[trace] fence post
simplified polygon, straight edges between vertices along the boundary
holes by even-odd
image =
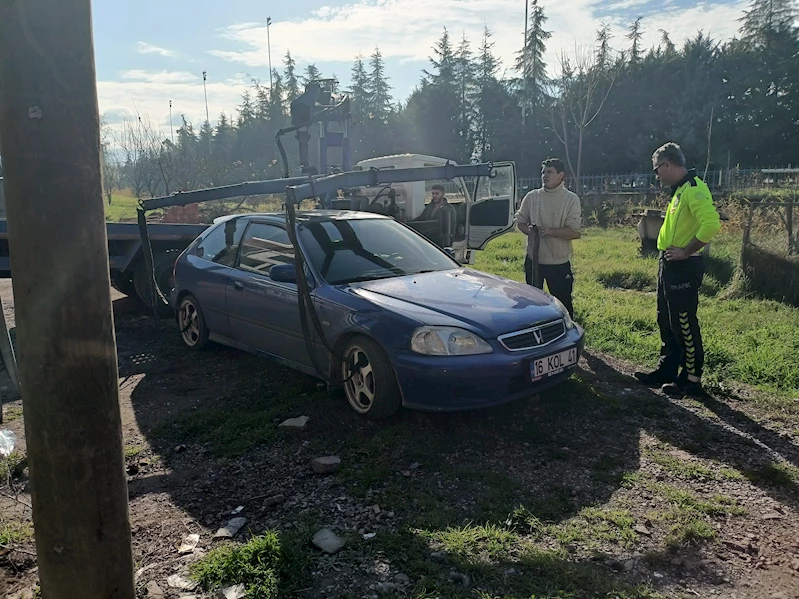
[[[794,199],[790,197],[787,202],[787,208],[786,223],[788,231],[788,256],[792,255],[794,251],[794,243],[793,216],[793,209]]]

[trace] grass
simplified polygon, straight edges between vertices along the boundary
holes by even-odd
[[[215,548],[200,560],[190,565],[190,574],[206,590],[217,590],[228,586],[244,584],[247,599],[274,599],[288,592],[298,590],[308,572],[308,556],[306,551],[299,547],[295,539],[281,537],[278,533],[270,531],[261,535],[253,537],[244,545],[228,544]]]
[[[103,198],[105,207],[106,221],[111,222],[117,222],[125,220],[135,219],[137,215],[138,200],[133,196],[126,192],[119,192],[112,194],[112,200],[110,206],[107,202],[107,198]]]
[[[740,455],[742,438],[724,430],[710,403],[705,414],[677,408],[658,396],[617,395],[578,376],[535,400],[483,411],[442,415],[402,411],[387,421],[375,423],[356,417],[340,394],[331,394],[314,379],[239,352],[234,361],[219,360],[213,351],[207,354],[208,365],[223,361],[235,376],[223,395],[177,415],[148,433],[160,440],[207,443],[215,457],[237,458],[262,445],[274,447],[292,461],[300,444],[308,455],[338,455],[343,463],[331,479],[365,505],[379,504],[383,512],[394,511],[396,527],[381,530],[370,542],[348,533],[347,548],[334,559],[361,567],[379,560],[408,575],[415,584],[403,597],[430,598],[655,597],[653,590],[631,586],[625,576],[589,559],[598,552],[620,556],[645,549],[691,552],[696,544],[712,543],[725,520],[747,514],[731,497],[693,492],[692,483],[749,481],[764,488],[796,485],[799,473],[789,465],[773,463],[761,455],[764,468],[750,473]],[[718,381],[736,380],[755,385],[759,392],[776,394],[783,412],[792,412],[787,398],[799,388],[794,357],[799,334],[791,325],[799,311],[776,302],[747,299],[722,300],[722,295],[731,283],[737,257],[734,237],[722,237],[713,247],[700,315],[706,334],[709,376]],[[653,362],[659,345],[655,316],[655,260],[638,256],[635,231],[589,229],[575,245],[577,319],[586,326],[589,346],[641,364]],[[238,583],[247,584],[251,597],[269,597],[307,587],[317,553],[307,543],[326,517],[288,534],[266,531],[242,545],[230,544],[208,554],[193,571],[207,590]],[[521,281],[523,255],[522,236],[510,234],[493,241],[475,266]],[[279,429],[281,420],[304,414],[311,418],[304,432]],[[655,497],[655,506],[640,507],[637,486]],[[702,456],[681,459],[668,451],[675,446]],[[657,446],[642,447],[642,429],[659,439]],[[642,456],[659,466],[657,479],[641,465]],[[453,569],[469,576],[469,588],[449,575]],[[645,511],[651,535],[635,531]],[[443,559],[430,559],[431,551],[443,552]],[[746,451],[761,453],[755,445]]]
[[[9,477],[15,478],[20,476],[26,465],[26,459],[24,455],[17,451],[12,451],[11,455],[0,457],[0,486],[7,481]]]
[[[14,545],[23,543],[34,536],[33,525],[29,522],[18,522],[14,521],[0,525],[0,546],[10,547]]]
[[[5,422],[10,422],[18,419],[23,416],[23,411],[21,407],[11,406],[5,409],[4,418]]]
[[[736,233],[724,231],[712,245],[700,303],[699,314],[706,354],[706,378],[711,385],[729,379],[750,385],[762,391],[788,396],[799,393],[799,371],[795,357],[799,351],[799,309],[776,301],[748,298],[726,300],[719,297],[732,280],[737,264],[739,237]],[[577,320],[585,326],[588,347],[643,365],[654,366],[660,345],[656,316],[656,289],[657,260],[639,256],[636,230],[622,228],[604,229],[588,228],[574,244],[575,252],[573,263],[575,277],[574,300]],[[478,254],[474,267],[519,281],[523,280],[524,236],[514,232],[493,240],[484,252]]]

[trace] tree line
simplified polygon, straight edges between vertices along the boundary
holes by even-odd
[[[542,158],[559,155],[567,164],[570,175],[648,171],[651,152],[670,139],[681,144],[690,163],[700,169],[796,165],[799,160],[799,15],[794,0],[754,0],[740,18],[738,34],[731,40],[714,40],[702,31],[681,42],[672,40],[668,31],[661,30],[657,46],[644,48],[641,17],[633,21],[621,39],[614,39],[609,26],[602,24],[594,39],[570,53],[560,52],[553,66],[544,61],[550,34],[543,6],[532,0],[526,39],[509,74],[502,71],[488,26],[476,46],[465,36],[455,40],[444,27],[417,86],[405,101],[392,98],[392,85],[379,47],[368,57],[355,57],[348,90],[351,99],[352,121],[350,135],[353,163],[367,157],[409,152],[446,157],[462,163],[474,160],[516,160],[520,176],[536,177]],[[143,115],[126,121],[113,137],[107,128],[103,139],[107,190],[127,186],[139,197],[167,194],[178,190],[282,176],[282,165],[273,139],[278,130],[289,125],[289,105],[309,82],[325,78],[313,63],[300,73],[289,51],[280,70],[273,69],[271,88],[254,79],[233,114],[220,113],[216,127],[204,121],[198,129],[185,119],[170,140]]]

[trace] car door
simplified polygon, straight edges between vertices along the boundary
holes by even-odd
[[[499,162],[493,164],[496,173],[495,177],[480,177],[475,188],[467,210],[467,245],[468,249],[483,250],[490,240],[511,230],[514,226],[515,214],[516,182],[515,162]]]
[[[186,259],[190,267],[180,274],[185,276],[181,286],[194,295],[202,309],[206,324],[213,334],[226,338],[231,337],[226,302],[226,289],[229,275],[235,262],[238,245],[248,221],[244,218],[232,218],[214,226],[187,251]]]
[[[231,271],[227,288],[228,313],[234,340],[242,345],[303,365],[310,364],[300,323],[297,286],[293,283],[280,282],[270,279],[269,272],[273,266],[279,264],[294,264],[294,250],[285,228],[274,222],[253,220],[245,232],[241,242],[236,267]]]

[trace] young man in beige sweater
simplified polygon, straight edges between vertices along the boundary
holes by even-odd
[[[516,215],[517,228],[527,236],[527,251],[524,265],[527,283],[542,289],[545,281],[551,294],[562,302],[572,317],[574,316],[572,296],[573,286],[573,274],[570,261],[573,255],[572,241],[581,237],[581,204],[578,196],[564,186],[565,167],[561,159],[551,158],[542,162],[542,188],[532,190],[526,194]],[[539,266],[536,278],[533,272],[533,260],[537,257]],[[536,257],[536,235],[538,239],[538,249]]]

